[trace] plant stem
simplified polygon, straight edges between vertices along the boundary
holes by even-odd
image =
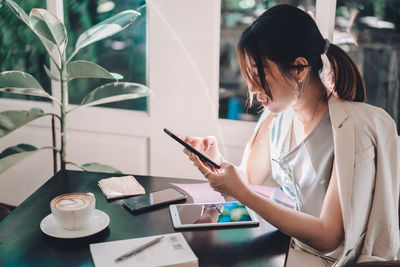
[[[66,121],[66,112],[68,105],[68,91],[67,76],[65,60],[66,59],[62,59],[60,75],[61,79],[61,121],[60,119],[61,149],[60,157],[61,163],[61,170],[65,170],[66,160],[66,133],[65,129]]]
[[[55,147],[57,146],[56,139],[56,130],[55,132],[56,126],[56,117],[53,113],[52,117],[52,121],[51,119],[52,125],[52,143],[53,147]],[[55,150],[53,150],[53,169],[55,175],[57,171],[57,151]]]

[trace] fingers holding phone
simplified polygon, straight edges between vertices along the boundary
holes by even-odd
[[[211,187],[215,190],[227,196],[233,197],[241,202],[243,196],[249,189],[247,185],[244,181],[243,173],[239,170],[239,168],[232,164],[224,161],[221,165],[221,169],[217,170],[213,170],[205,164],[195,155],[193,155],[194,159],[194,164],[199,170],[208,180]]]
[[[208,136],[202,140],[203,142],[203,147],[204,151],[210,153],[210,154],[214,154],[217,156],[219,153],[218,144],[217,146],[217,141],[216,137],[212,136]]]
[[[197,150],[204,153],[202,144],[203,140],[202,138],[197,137],[187,136],[179,134],[177,134],[175,135],[181,139],[181,140],[190,145]],[[190,154],[193,153],[186,148],[184,148],[183,151],[186,155],[190,156]]]
[[[190,156],[190,155],[192,155],[187,152],[189,151],[199,157],[200,160],[205,162],[210,165],[218,169],[221,167],[206,155],[204,154],[204,150],[202,146],[197,145],[197,149],[189,143],[184,141],[184,140],[191,141],[191,143],[196,145],[196,140],[198,140],[202,145],[203,141],[200,142],[201,138],[186,137],[182,138],[179,137],[168,130],[168,129],[164,128],[164,132],[174,139],[176,141],[185,147],[185,148],[184,152]],[[200,153],[199,149],[200,150],[202,151]]]
[[[219,171],[219,170],[208,164],[201,161],[199,157],[193,153],[189,153],[189,158],[192,162],[194,166],[198,168],[198,169],[203,175],[207,180],[210,173],[218,173]]]
[[[191,156],[193,159],[193,163],[203,175],[206,179],[208,179],[210,185],[214,190],[219,192],[224,195],[229,196],[229,192],[228,194],[224,189],[224,184],[230,181],[225,181],[224,176],[224,167],[229,163],[223,163],[220,170],[214,169],[210,166],[206,164],[203,163],[196,155],[192,154]]]
[[[205,138],[195,137],[185,136],[181,136],[185,138],[182,140],[189,144],[192,146],[200,152],[202,153],[213,161],[219,164],[221,163],[220,154],[218,147],[217,140],[214,136],[209,136]],[[189,151],[186,147],[183,151],[186,155],[190,156],[191,151]]]
[[[201,144],[203,139],[199,137],[195,137],[182,135],[180,134],[176,134],[177,136],[185,142],[189,144],[193,147],[197,149],[199,149],[201,148]]]

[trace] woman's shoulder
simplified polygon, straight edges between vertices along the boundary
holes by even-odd
[[[396,127],[395,123],[391,116],[383,109],[364,102],[355,102],[343,100],[336,98],[332,106],[336,109],[332,112],[334,112],[339,109],[346,113],[346,114],[355,125],[359,125],[364,128],[366,125],[370,125],[372,127]]]
[[[337,126],[341,124],[347,125],[354,129],[355,139],[356,151],[360,151],[367,148],[372,145],[376,145],[379,139],[383,138],[386,139],[394,139],[398,136],[396,124],[389,114],[381,108],[362,102],[354,102],[337,99],[330,103],[330,110],[332,121],[338,122]],[[340,119],[336,118],[340,117]]]

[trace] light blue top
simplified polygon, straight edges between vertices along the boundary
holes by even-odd
[[[271,122],[270,145],[270,149],[272,176],[286,194],[291,198],[296,200],[297,210],[301,211],[319,218],[331,175],[333,165],[334,153],[333,146],[334,148],[332,129],[329,111],[326,111],[321,119],[309,135],[305,137],[303,141],[298,143],[294,148],[290,150],[290,145],[294,116],[294,112],[291,108],[283,112],[276,115]]]

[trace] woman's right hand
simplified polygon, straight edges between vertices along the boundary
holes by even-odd
[[[218,164],[221,164],[222,158],[219,151],[217,141],[215,137],[213,136],[209,136],[205,138],[187,136],[179,135],[180,138],[184,141],[189,144],[201,153],[213,161]],[[193,162],[194,159],[189,155],[193,154],[186,148],[182,151],[187,155],[188,155],[190,160]]]

